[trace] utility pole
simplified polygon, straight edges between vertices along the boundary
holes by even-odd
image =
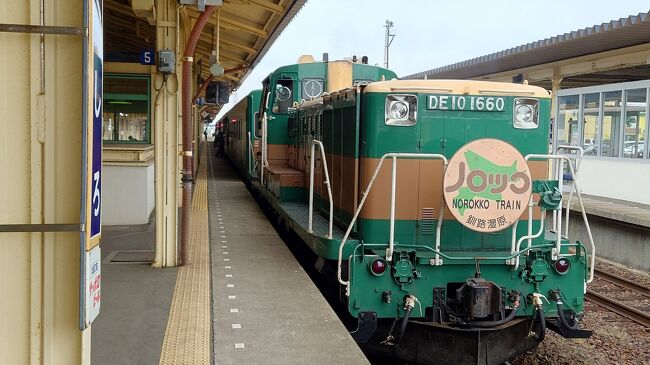
[[[384,26],[386,28],[385,39],[384,65],[385,69],[389,67],[389,48],[395,36],[394,34],[390,34],[390,30],[393,26],[393,22],[389,20],[386,20],[386,22]]]

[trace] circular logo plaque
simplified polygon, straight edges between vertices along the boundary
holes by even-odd
[[[450,160],[443,181],[444,197],[448,208],[459,222],[470,229],[481,232],[495,232],[503,230],[511,225],[519,218],[526,208],[531,194],[532,181],[528,165],[519,151],[511,145],[503,141],[492,139],[479,139],[466,144],[457,151]]]

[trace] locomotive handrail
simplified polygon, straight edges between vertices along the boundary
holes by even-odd
[[[321,158],[323,162],[323,166],[325,174],[325,183],[327,187],[329,202],[329,233],[327,237],[328,239],[332,239],[333,225],[333,201],[329,176],[327,161],[325,155],[324,147],[321,141],[313,139],[311,143],[310,167],[310,181],[309,204],[309,212],[308,229],[309,233],[313,233],[312,225],[313,219],[313,192],[314,188],[315,150],[316,145],[318,145],[321,154]]]
[[[576,175],[579,173],[580,168],[584,154],[584,148],[577,146],[563,145],[559,145],[556,149],[556,153],[558,149],[575,150],[579,155],[576,161],[575,171]],[[567,207],[565,215],[565,232],[564,236],[568,237],[569,220],[570,206],[575,188],[573,184],[567,202]],[[562,189],[561,185],[559,189]]]
[[[443,161],[443,174],[446,169],[448,164],[447,158],[441,154],[411,153],[386,153],[381,158],[376,167],[365,191],[362,192],[361,200],[347,229],[339,247],[338,257],[337,278],[339,283],[346,286],[346,294],[349,295],[349,281],[342,280],[342,259],[344,246],[354,226],[367,197],[380,170],[386,158],[392,158],[392,163],[391,201],[390,233],[389,246],[386,252],[386,260],[391,262],[394,249],[394,231],[395,209],[396,164],[397,158],[420,158],[439,159]],[[436,253],[435,262],[436,266],[441,264],[440,256],[446,257],[439,253],[440,249],[440,235],[444,210],[444,198],[442,200],[436,232]]]
[[[554,247],[554,244],[551,243],[545,244],[528,247],[523,250],[507,256],[453,256],[446,254],[439,250],[437,250],[425,245],[411,245],[407,244],[399,246],[408,249],[423,249],[436,254],[447,260],[478,260],[482,261],[487,260],[496,260],[501,261],[506,260],[510,260],[529,251],[539,249]],[[386,246],[383,244],[371,244],[363,243],[356,246],[353,252],[353,257],[361,247],[366,248],[380,248]],[[569,246],[583,246],[579,243],[566,245]]]
[[[537,233],[532,234],[529,227],[529,232],[527,236],[520,237],[516,244],[515,249],[513,253],[520,251],[520,248],[523,241],[528,240],[527,248],[533,247],[530,241],[539,237],[543,234],[545,225],[546,210],[542,214],[540,222],[540,227]],[[518,270],[520,257],[518,254],[515,259],[514,266],[513,270]],[[529,222],[532,222],[532,220],[529,216]]]
[[[452,256],[443,253],[428,246],[420,245],[399,245],[402,247],[408,249],[424,249],[443,257],[444,259],[452,261],[457,260],[470,260],[479,261],[489,260],[510,261],[514,258],[527,253],[532,250],[550,248],[554,247],[554,244],[542,244],[528,247],[521,251],[516,252],[508,256]],[[382,244],[362,244],[357,245],[352,253],[352,257],[357,256],[357,251],[361,248],[371,248],[375,247],[379,248],[385,246]],[[583,244],[579,242],[572,244],[570,243],[563,246],[568,247],[578,247],[583,248],[578,252],[587,252]],[[585,274],[587,274],[587,270],[585,267]]]
[[[248,132],[248,142],[249,140],[248,147],[249,152],[248,165],[248,171],[249,173],[254,170],[256,169],[257,162],[255,159],[255,163],[256,164],[252,165],[252,161],[254,160],[254,153],[253,144],[251,138],[251,132]]]
[[[581,211],[589,239],[591,248],[590,255],[590,266],[589,277],[586,283],[591,283],[594,277],[595,261],[595,253],[596,255],[595,245],[590,227],[588,221],[576,175],[575,170],[568,156],[560,155],[530,154],[525,157],[526,162],[532,159],[554,160],[558,160],[559,164],[558,166],[560,173],[563,169],[565,160],[568,163],[574,186],[581,209]],[[556,243],[555,252],[555,256],[560,254],[562,235],[562,217],[561,213],[562,205],[559,205],[560,214],[558,214]],[[561,188],[563,184],[563,177],[561,173],[557,176],[559,188]],[[516,261],[518,265],[519,256],[517,256]]]
[[[264,111],[262,117],[261,123],[262,131],[261,152],[260,175],[260,185],[264,188],[264,167],[269,165],[267,160],[268,154],[268,142],[267,144],[268,132],[267,125],[269,119],[267,113],[270,96],[270,92],[267,92],[265,99],[265,104]]]

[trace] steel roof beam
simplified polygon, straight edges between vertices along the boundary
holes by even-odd
[[[262,0],[225,0],[225,3],[238,4],[253,4],[262,8],[270,12],[277,14],[281,14],[284,12],[285,8],[281,5],[266,1]]]
[[[223,49],[236,49],[250,54],[254,54],[259,51],[254,48],[246,45],[236,41],[230,40],[226,37],[222,36],[220,39],[220,47]],[[201,41],[211,44],[210,34],[204,32],[201,36]]]
[[[219,19],[219,27],[223,29],[230,30],[242,30],[260,37],[264,38],[268,38],[268,33],[262,29],[246,24],[237,20],[226,17],[221,15]],[[215,26],[217,22],[215,16],[212,16],[210,20],[210,25]],[[196,13],[192,13],[191,18],[195,21],[197,20]]]

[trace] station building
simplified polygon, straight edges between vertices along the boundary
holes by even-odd
[[[650,194],[646,194],[643,187],[650,185],[649,132],[647,119],[650,100],[650,13],[642,13],[522,45],[487,55],[409,75],[405,79],[471,79],[510,82],[526,82],[552,90],[553,125],[552,140],[553,150],[564,154],[570,152],[560,147],[566,145],[583,147],[585,155],[578,176],[583,193],[595,196],[645,204],[650,204]]]
[[[0,325],[0,364],[88,364],[91,360],[91,325],[100,301],[101,226],[146,223],[155,219],[155,234],[150,261],[154,268],[178,265],[190,226],[183,228],[183,210],[192,204],[183,204],[184,190],[198,167],[199,146],[203,133],[203,121],[216,115],[221,104],[206,105],[201,102],[210,81],[219,81],[225,95],[237,88],[304,4],[306,0],[40,0],[32,1],[5,1],[0,4],[0,112],[0,167]]]

